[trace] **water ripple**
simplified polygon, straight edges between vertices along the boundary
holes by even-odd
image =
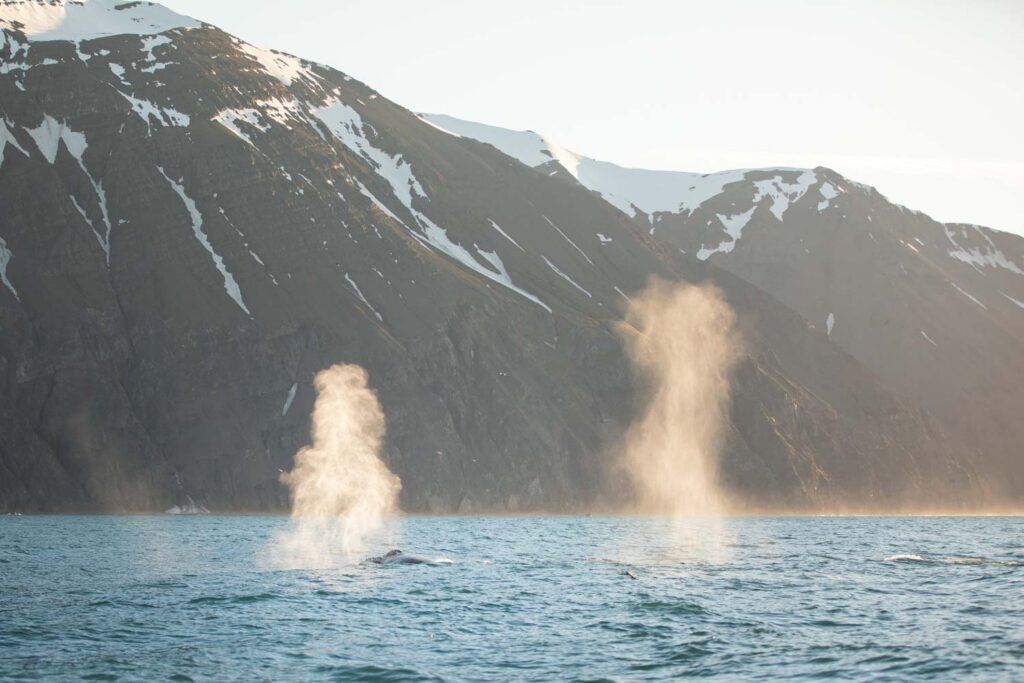
[[[710,526],[688,525],[701,541],[675,547],[678,532],[668,520],[629,518],[404,518],[388,530],[389,539],[412,552],[453,558],[454,565],[427,568],[360,565],[314,570],[267,570],[264,553],[286,522],[276,517],[7,517],[0,522],[0,680],[84,680],[259,681],[622,680],[842,678],[852,680],[1024,680],[1024,621],[1020,617],[1024,524],[1019,518],[744,518]],[[713,558],[694,554],[702,546],[716,549]]]

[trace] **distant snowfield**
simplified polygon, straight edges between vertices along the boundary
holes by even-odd
[[[556,161],[586,187],[599,193],[610,203],[633,217],[638,210],[648,215],[659,212],[680,212],[690,210],[720,193],[728,183],[743,180],[745,173],[755,170],[800,171],[807,167],[799,166],[755,167],[704,174],[698,173],[628,168],[578,155],[562,147],[546,136],[530,131],[513,131],[440,114],[419,114],[422,120],[450,134],[485,142],[533,167]],[[904,205],[923,210],[937,220],[947,222],[979,223],[998,229],[1021,233],[1024,226],[1015,225],[1016,220],[977,220],[989,216],[1018,214],[1020,183],[1024,182],[1024,164],[972,164],[963,162],[924,160],[919,163],[904,158],[834,157],[809,159],[801,156],[780,155],[787,163],[830,166],[849,178],[866,177],[890,199]],[[838,189],[829,184],[820,187],[818,210],[823,211],[833,208]],[[744,161],[737,155],[730,155],[734,163]]]
[[[720,193],[731,183],[742,181],[751,169],[729,170],[707,174],[627,168],[612,163],[581,156],[563,147],[549,137],[530,131],[514,131],[438,114],[421,114],[420,118],[436,128],[453,135],[485,142],[533,168],[555,161],[587,188],[599,193],[610,203],[631,216],[636,216],[638,209],[649,216],[659,212],[676,212],[692,210]],[[803,178],[801,193],[806,190],[806,181],[814,182],[812,174]],[[805,172],[805,169],[773,168],[768,170]],[[786,196],[786,189],[774,194],[765,187],[765,194]]]
[[[0,9],[0,27],[13,29],[16,23],[21,24],[21,30],[30,41],[69,41],[73,42],[120,34],[150,35],[178,28],[195,28],[203,25],[199,21],[176,13],[160,5],[147,2],[125,2],[121,0],[90,0],[84,3],[65,0],[8,0]]]
[[[600,194],[605,200],[631,217],[641,216],[649,221],[651,234],[655,233],[664,214],[689,214],[735,185],[744,182],[752,193],[751,204],[733,205],[733,211],[715,214],[721,232],[716,232],[710,220],[708,238],[693,254],[700,260],[731,254],[740,242],[745,228],[762,206],[782,224],[790,207],[808,195],[819,214],[835,211],[842,196],[851,187],[867,187],[853,181],[831,181],[814,170],[786,167],[737,169],[705,174],[628,168],[583,156],[567,149],[547,136],[531,131],[514,131],[440,114],[419,114],[421,120],[447,134],[488,144],[528,166],[542,169],[550,176],[565,171],[588,189]],[[1024,276],[1024,270],[1011,255],[1005,254],[987,232],[974,225],[946,225],[947,255],[970,266],[979,272],[1000,268]],[[908,249],[920,254],[918,246],[903,241]],[[966,297],[983,307],[984,303],[964,291]]]

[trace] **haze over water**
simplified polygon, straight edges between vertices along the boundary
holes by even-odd
[[[0,517],[0,680],[394,680],[569,679],[668,680],[697,675],[718,679],[832,676],[860,680],[1012,680],[1024,675],[1024,624],[1019,611],[1024,585],[1024,518],[903,518],[740,518],[706,522],[634,517],[534,517],[524,518],[408,517],[389,520],[383,532],[405,551],[447,556],[456,563],[446,567],[357,565],[315,570],[267,568],[259,559],[264,549],[289,524],[284,517]],[[680,528],[698,538],[708,523],[729,551],[708,561],[678,542]]]

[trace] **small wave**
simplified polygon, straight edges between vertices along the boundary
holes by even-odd
[[[88,604],[89,607],[113,607],[137,609],[152,609],[157,608],[157,605],[146,602],[141,602],[123,599],[104,598],[91,601]]]
[[[422,673],[414,669],[404,667],[390,668],[373,665],[349,665],[345,666],[322,666],[315,668],[318,673],[329,674],[336,680],[385,682],[394,681],[438,681],[443,680],[434,676]]]
[[[953,564],[976,565],[984,564],[986,560],[982,558],[972,557],[951,557],[940,560],[942,562],[948,564]]]
[[[1009,567],[1024,566],[1024,562],[1013,560],[1002,560],[971,556],[929,557],[913,554],[897,554],[885,558],[885,562],[928,563],[932,564],[965,565],[973,566],[982,565],[988,565]]]
[[[272,593],[260,593],[256,594],[229,596],[202,596],[188,600],[189,604],[245,604],[276,599],[278,596]]]
[[[642,612],[658,612],[674,616],[707,615],[712,612],[696,602],[686,601],[675,602],[655,599],[649,599],[639,602],[635,607]]]

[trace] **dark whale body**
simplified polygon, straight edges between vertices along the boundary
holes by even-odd
[[[399,550],[395,549],[381,556],[371,557],[368,561],[379,564],[424,564],[428,565],[451,564],[451,560],[443,558],[431,558],[415,555],[408,555]]]

